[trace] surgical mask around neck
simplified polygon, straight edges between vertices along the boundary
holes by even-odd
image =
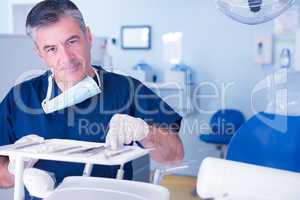
[[[82,102],[100,93],[101,91],[100,87],[98,85],[94,79],[89,76],[87,76],[82,80],[72,87],[55,97],[51,99],[50,100],[51,96],[53,87],[53,72],[48,78],[48,86],[46,98],[43,100],[41,104],[44,111],[47,114],[60,110],[64,109]],[[99,85],[100,83],[100,79],[98,74],[96,70],[94,69]]]

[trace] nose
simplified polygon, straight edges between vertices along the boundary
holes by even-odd
[[[60,54],[60,58],[61,62],[65,63],[69,63],[72,59],[74,56],[72,52],[69,48],[62,45],[61,48]]]

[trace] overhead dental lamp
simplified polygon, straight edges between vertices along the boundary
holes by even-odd
[[[244,24],[252,25],[264,23],[269,21],[277,17],[293,5],[295,4],[296,0],[216,0],[217,7],[220,11],[234,20]]]

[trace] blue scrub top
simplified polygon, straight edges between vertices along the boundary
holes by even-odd
[[[42,110],[41,103],[46,96],[48,85],[48,81],[49,71],[37,77],[19,84],[11,89],[0,105],[0,145],[11,144],[22,137],[32,133],[48,139],[54,138],[67,139],[96,142],[105,142],[109,122],[113,115],[117,113],[126,114],[144,119],[149,124],[168,126],[179,129],[182,118],[175,112],[158,96],[136,79],[129,77],[108,72],[100,67],[94,67],[97,68],[100,79],[99,85],[102,91],[101,93],[80,103],[62,110],[47,114]],[[81,176],[85,165],[76,163],[50,161],[40,160],[34,167],[55,173],[57,182],[61,182],[65,176]],[[92,176],[115,178],[117,170],[120,166],[102,166],[98,165],[93,168]],[[125,165],[125,179],[132,179],[132,167],[130,162]],[[52,98],[60,93],[58,86],[54,83],[52,93]],[[94,79],[97,80],[95,75]]]

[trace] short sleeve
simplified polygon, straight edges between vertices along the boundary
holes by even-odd
[[[132,108],[133,106],[134,116],[144,119],[148,124],[152,124],[164,128],[171,128],[174,130],[179,131],[182,118],[179,114],[174,111],[171,107],[156,94],[150,89],[144,85],[140,81],[133,79],[135,89],[133,103]]]
[[[15,138],[13,122],[13,100],[12,89],[8,94],[3,100],[0,105],[0,146],[14,143],[16,139]]]

